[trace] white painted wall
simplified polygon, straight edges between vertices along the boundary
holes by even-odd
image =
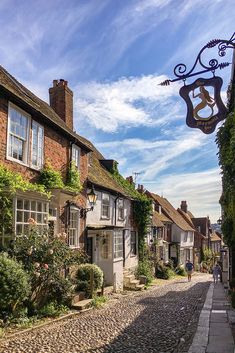
[[[100,191],[96,191],[97,195],[98,195],[97,199],[96,204],[94,207],[93,211],[88,212],[86,216],[86,224],[89,225],[113,225],[120,226],[125,228],[129,228],[130,226],[130,200],[126,199],[124,199],[124,219],[122,220],[118,219],[118,208],[117,206],[116,217],[116,222],[115,219],[115,202],[116,196],[109,194],[110,196],[110,217],[109,219],[101,217],[101,212],[102,192]],[[87,207],[91,207],[88,205],[87,203]],[[107,193],[109,192],[104,192]]]
[[[172,241],[175,242],[179,243],[181,247],[192,247],[194,244],[194,232],[192,231],[184,231],[175,224],[173,224],[172,227]]]
[[[137,242],[136,246],[137,248],[137,255],[135,256],[131,254],[131,231],[132,230],[128,229],[126,230],[125,231],[125,268],[128,269],[133,269],[137,267],[138,263],[138,234],[137,237]]]

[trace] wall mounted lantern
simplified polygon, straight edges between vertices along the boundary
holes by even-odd
[[[95,205],[97,200],[97,196],[98,196],[95,192],[94,186],[92,184],[92,187],[89,193],[87,193],[88,200],[89,202],[90,208],[82,208],[80,212],[82,218],[86,216],[87,212],[92,211],[93,211]]]

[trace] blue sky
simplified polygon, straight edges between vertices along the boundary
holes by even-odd
[[[210,216],[214,222],[220,217],[219,199],[221,191],[220,172],[216,155],[215,134],[205,135],[199,130],[190,129],[185,124],[185,105],[177,93],[182,83],[176,83],[166,87],[157,86],[160,81],[173,76],[173,67],[181,61],[190,67],[202,46],[214,38],[230,38],[235,29],[234,24],[234,0],[67,0],[37,0],[33,1],[0,0],[0,26],[1,30],[0,51],[0,62],[9,72],[41,98],[48,101],[48,89],[54,79],[64,78],[69,81],[69,85],[74,93],[74,118],[77,132],[91,140],[107,158],[119,161],[119,169],[125,177],[139,171],[137,183],[144,184],[145,188],[164,196],[177,208],[182,200],[188,200],[189,208],[195,216]],[[224,78],[223,93],[224,98],[230,76],[230,67],[218,73]],[[206,59],[218,56],[212,49]],[[231,61],[231,53],[228,53],[225,60]]]

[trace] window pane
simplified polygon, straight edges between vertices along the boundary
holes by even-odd
[[[32,125],[32,142],[31,161],[32,165],[39,168],[42,166],[43,162],[43,129],[40,125],[35,122],[33,122]]]

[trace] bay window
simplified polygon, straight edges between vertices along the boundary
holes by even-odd
[[[79,230],[79,213],[78,209],[75,209],[71,208],[70,211],[70,220],[68,236],[68,240],[69,246],[75,248],[79,246],[78,232]]]
[[[17,197],[15,200],[15,231],[16,235],[27,234],[29,229],[29,224],[35,224],[40,235],[41,234],[48,229],[48,202],[44,201],[40,201],[25,199],[27,198]]]
[[[121,258],[123,258],[123,232],[120,230],[115,230],[114,233],[114,259]]]

